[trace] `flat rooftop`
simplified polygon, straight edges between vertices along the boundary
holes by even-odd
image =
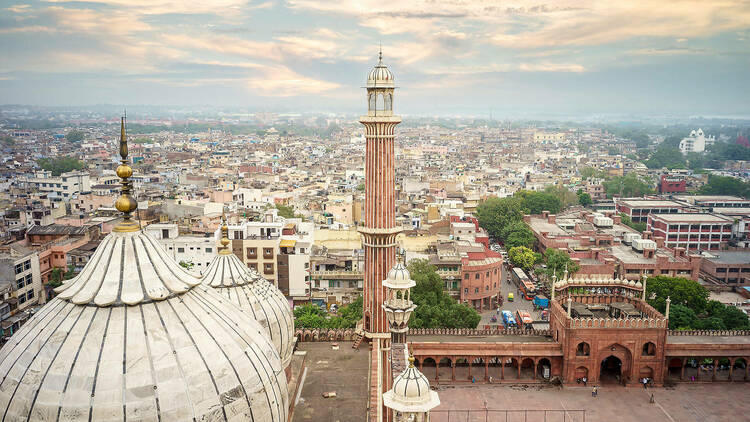
[[[341,341],[338,350],[332,350],[332,342],[299,342],[297,350],[307,351],[305,372],[303,376],[301,392],[293,413],[292,422],[311,421],[324,421],[357,422],[365,421],[368,402],[368,387],[369,351],[366,344],[358,350],[352,349],[352,342]],[[322,393],[336,391],[336,397],[323,398]]]
[[[627,199],[618,201],[621,204],[631,207],[672,207],[679,208],[685,206],[679,202],[667,200],[656,200],[640,199],[636,199],[630,200]]]
[[[675,336],[667,335],[667,343],[676,344],[750,344],[750,336],[701,336],[697,335],[683,336]]]
[[[703,258],[714,263],[721,264],[750,264],[750,251],[709,251],[710,255],[703,255]]]
[[[736,201],[741,202],[746,200],[740,197],[728,195],[681,195],[676,197],[681,200],[694,201],[704,202],[719,201]]]
[[[676,214],[660,214],[652,215],[652,218],[659,219],[669,222],[700,222],[723,223],[729,223],[733,222],[733,219],[728,217],[712,214],[693,213],[680,213]]]

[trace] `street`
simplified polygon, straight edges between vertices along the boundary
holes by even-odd
[[[533,308],[533,302],[526,300],[516,286],[510,279],[507,267],[503,267],[503,278],[501,292],[501,296],[503,299],[503,304],[499,309],[511,311],[514,315],[516,310],[524,310],[529,312],[534,321],[541,320],[541,311],[535,311]],[[476,328],[481,329],[488,325],[495,325],[502,324],[502,317],[498,315],[496,310],[480,312],[481,320]],[[508,292],[514,293],[514,302],[508,302]],[[496,323],[491,322],[491,318],[494,314],[499,318]]]

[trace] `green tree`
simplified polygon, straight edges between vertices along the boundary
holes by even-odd
[[[545,188],[544,193],[551,194],[558,198],[561,204],[563,209],[579,204],[579,197],[573,192],[569,189],[564,186],[558,186],[550,185]]]
[[[77,143],[82,141],[84,137],[84,133],[82,131],[76,130],[72,130],[67,133],[65,137],[68,141],[73,143]]]
[[[522,268],[526,271],[530,271],[536,263],[541,260],[541,255],[526,247],[522,246],[512,247],[508,252],[508,257],[512,265]]]
[[[622,224],[623,224],[636,230],[640,232],[646,231],[647,225],[645,222],[640,222],[636,223],[632,221],[632,220],[627,214],[621,213],[620,212],[621,220]]]
[[[645,163],[648,168],[653,169],[665,168],[672,169],[683,169],[687,167],[687,162],[679,149],[667,147],[659,147]]]
[[[295,308],[293,313],[295,318],[295,327],[300,328],[324,328],[326,324],[326,318],[322,310],[317,305],[311,304],[305,304]]]
[[[590,194],[589,193],[581,192],[578,196],[578,201],[581,206],[586,207],[590,206],[593,202],[593,201]]]
[[[621,192],[623,197],[639,197],[648,194],[653,193],[654,191],[650,184],[643,181],[634,173],[629,173],[622,177],[616,176],[602,183],[608,198],[612,198],[615,195],[620,195]]]
[[[540,270],[540,273],[546,275],[548,279],[551,279],[554,274],[559,280],[564,276],[566,269],[570,277],[577,272],[580,268],[579,264],[572,260],[567,252],[561,250],[549,248],[544,252],[544,260],[546,267]]]
[[[504,228],[515,222],[522,220],[524,213],[521,203],[521,199],[517,197],[509,197],[503,198],[491,197],[480,204],[477,208],[477,214],[480,225],[486,230],[490,236],[500,239],[503,238],[502,233]]]
[[[521,206],[525,210],[527,214],[540,214],[544,211],[548,211],[553,214],[559,213],[563,207],[563,203],[555,194],[547,192],[541,192],[521,190],[513,195],[522,198]]]
[[[79,170],[84,167],[84,163],[73,157],[67,156],[60,156],[58,157],[37,159],[37,163],[43,170],[51,171],[53,176],[59,176],[60,174],[74,170]]]
[[[695,281],[680,277],[655,276],[647,279],[647,302],[661,312],[664,312],[666,307],[666,298],[670,297],[672,305],[676,304],[685,306],[692,310],[698,315],[704,312],[707,306],[709,294],[708,290]]]
[[[696,326],[698,318],[693,310],[683,305],[677,304],[670,306],[669,329],[672,330],[689,330]]]
[[[416,259],[409,262],[408,268],[412,278],[417,283],[411,290],[411,298],[417,306],[408,325],[413,328],[476,328],[481,318],[474,308],[459,303],[443,290],[444,282],[436,272],[436,268],[423,259]]]
[[[713,175],[709,175],[707,184],[698,189],[700,194],[713,195],[733,195],[740,196],[744,198],[750,198],[750,183],[731,177]]]
[[[276,204],[276,206],[275,206],[278,211],[278,215],[285,218],[303,218],[305,217],[300,214],[298,214],[294,212],[294,208],[291,206],[285,206],[280,204]]]
[[[522,246],[523,247],[532,248],[536,239],[532,230],[522,221],[516,221],[505,228],[502,233],[503,242],[506,248],[510,248]]]
[[[73,265],[69,265],[67,269],[60,267],[56,267],[52,269],[50,273],[50,277],[46,285],[51,288],[56,288],[62,285],[63,281],[71,279],[75,276],[74,267]]]
[[[183,260],[179,261],[179,265],[184,268],[188,270],[192,270],[195,264],[191,261],[181,261]]]

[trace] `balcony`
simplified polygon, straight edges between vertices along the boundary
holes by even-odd
[[[335,270],[328,271],[311,271],[310,275],[312,279],[341,280],[357,280],[364,279],[364,273],[359,271]]]

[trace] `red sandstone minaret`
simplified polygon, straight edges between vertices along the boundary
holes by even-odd
[[[362,235],[365,254],[364,283],[364,331],[368,337],[390,338],[389,328],[382,306],[386,298],[382,283],[395,261],[396,245],[396,236],[401,230],[396,226],[395,211],[394,128],[402,120],[393,114],[393,97],[395,86],[393,74],[382,62],[382,51],[378,63],[368,75],[366,88],[368,103],[368,114],[359,118],[365,129],[366,144],[365,167],[365,225],[359,230]]]

